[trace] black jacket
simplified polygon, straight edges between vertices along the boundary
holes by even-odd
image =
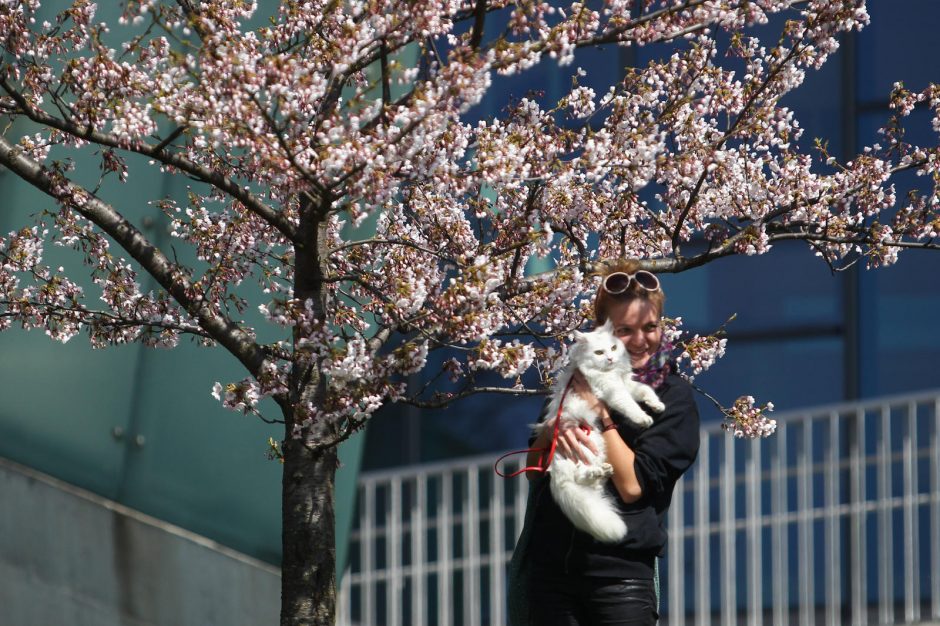
[[[667,539],[665,518],[676,482],[696,458],[699,447],[699,419],[690,384],[678,375],[671,373],[656,391],[666,407],[647,430],[640,429],[616,414],[611,415],[619,425],[618,432],[635,453],[635,469],[643,494],[637,502],[623,503],[610,480],[607,486],[628,528],[626,539],[617,544],[606,544],[575,528],[553,500],[547,475],[538,478],[535,485],[533,526],[529,551],[535,576],[539,570],[556,573],[624,578],[652,578],[655,557],[663,555]]]

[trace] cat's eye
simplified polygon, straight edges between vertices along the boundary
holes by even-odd
[[[604,353],[604,351],[602,350],[596,350],[595,353],[597,355],[603,355]]]
[[[615,344],[611,347],[611,351],[614,352],[616,352],[617,348],[617,345]]]

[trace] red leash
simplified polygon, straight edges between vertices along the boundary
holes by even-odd
[[[500,457],[494,464],[494,470],[497,475],[504,478],[512,478],[528,471],[546,472],[552,461],[557,446],[560,424],[560,418],[564,400],[571,386],[572,381],[570,378],[563,392],[556,415],[552,439],[549,448],[531,448],[523,450],[509,452]],[[519,454],[527,454],[533,451],[545,452],[548,451],[547,461],[546,459],[543,465],[544,455],[540,455],[538,465],[525,467],[507,475],[500,471],[499,466],[500,462],[508,457]]]

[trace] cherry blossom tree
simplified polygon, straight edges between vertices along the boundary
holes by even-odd
[[[261,414],[261,399],[273,399],[283,426],[283,625],[334,623],[334,491],[336,448],[387,402],[435,406],[475,393],[537,393],[521,383],[523,373],[547,383],[566,357],[561,339],[587,320],[599,261],[634,256],[653,272],[681,272],[729,255],[762,255],[778,241],[797,239],[836,270],[860,259],[874,267],[892,263],[905,248],[938,248],[938,148],[907,143],[903,123],[915,107],[927,108],[940,132],[940,89],[912,92],[897,84],[880,144],[843,163],[807,137],[782,99],[837,50],[839,34],[862,28],[868,20],[863,0],[608,0],[572,4],[519,0],[283,0],[267,25],[248,27],[257,3],[247,0],[125,0],[120,23],[102,24],[91,1],[79,0],[45,20],[40,0],[0,0],[0,112],[8,122],[0,139],[0,164],[50,198],[32,222],[0,237],[0,328],[40,329],[62,343],[83,332],[97,348],[131,342],[170,348],[186,336],[229,352],[246,370],[245,380],[216,384],[211,391],[227,408]],[[570,90],[557,102],[534,95],[511,101],[499,117],[475,122],[469,115],[498,76],[520,75],[539,63],[576,64],[579,48],[668,44],[671,52],[643,67],[625,68],[621,80],[598,93],[578,70]],[[138,206],[117,206],[104,200],[106,187],[127,184],[136,157],[191,185],[186,198],[143,197]],[[196,251],[194,264],[157,245],[133,222],[149,210],[163,212],[178,246]],[[698,372],[724,352],[720,337],[676,337],[681,359]],[[756,437],[769,431],[762,409],[744,395],[726,413],[739,434]],[[448,350],[443,386],[408,387],[438,350]],[[898,199],[892,180],[905,169],[926,177],[925,191]],[[42,260],[49,245],[74,251],[76,267],[51,267]],[[528,272],[532,259],[552,258],[551,272]],[[354,227],[375,218],[374,236],[356,236]],[[770,40],[753,34],[767,22],[781,26]],[[91,272],[94,289],[82,288],[75,276]],[[245,309],[261,310],[264,328],[250,321]],[[160,288],[143,290],[140,276],[151,275]],[[505,385],[477,383],[496,371]],[[88,184],[87,168],[97,170],[97,184]]]

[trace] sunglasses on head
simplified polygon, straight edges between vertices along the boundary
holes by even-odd
[[[660,280],[652,273],[644,270],[640,270],[632,274],[622,272],[613,272],[605,277],[602,284],[604,290],[613,295],[624,293],[630,288],[632,282],[635,280],[638,286],[644,290],[652,292],[660,290]]]

